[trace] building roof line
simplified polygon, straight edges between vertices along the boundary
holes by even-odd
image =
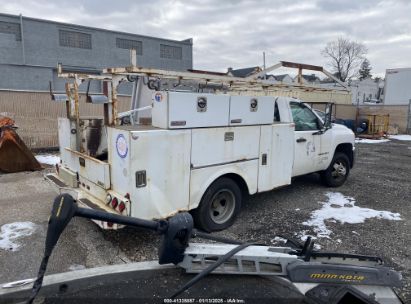
[[[53,24],[81,29],[87,29],[91,30],[108,32],[122,35],[126,35],[139,37],[149,39],[159,40],[163,41],[167,41],[180,44],[193,45],[193,39],[191,38],[180,40],[176,40],[164,38],[145,35],[137,34],[126,32],[113,30],[102,28],[81,25],[70,23],[54,21],[52,20],[29,17],[22,15],[23,20],[25,19],[40,22]],[[8,14],[4,13],[0,13],[0,17],[20,18],[20,15]]]
[[[57,64],[56,66],[44,65],[29,64],[17,63],[0,63],[0,66],[11,66],[16,67],[14,66],[23,67],[36,68],[53,69],[57,69]],[[88,67],[82,66],[76,66],[63,64],[62,66],[66,69],[76,70],[80,70],[83,69],[89,71],[96,71],[101,72],[104,68],[93,67],[87,66]]]
[[[386,73],[388,72],[403,71],[411,70],[411,68],[388,68],[390,69],[386,69]]]

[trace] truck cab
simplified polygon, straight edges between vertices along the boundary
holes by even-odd
[[[349,170],[353,167],[354,161],[354,148],[355,137],[353,132],[346,127],[338,124],[327,124],[316,113],[312,108],[300,100],[286,97],[278,97],[276,100],[277,105],[276,107],[275,120],[283,122],[292,122],[295,124],[294,137],[295,141],[294,146],[294,154],[292,176],[297,176],[316,172],[320,172],[324,182],[329,186],[339,186],[343,184],[348,176]]]

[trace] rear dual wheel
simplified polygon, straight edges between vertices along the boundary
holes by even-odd
[[[231,226],[234,222],[241,209],[242,196],[241,191],[236,182],[229,178],[223,178],[218,179],[213,183],[209,187],[203,196],[199,206],[197,209],[193,210],[192,214],[197,227],[208,232],[223,230]]]

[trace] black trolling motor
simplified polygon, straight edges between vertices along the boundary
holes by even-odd
[[[159,264],[166,264],[170,263],[177,264],[183,260],[184,256],[184,252],[187,246],[193,230],[193,221],[191,216],[188,212],[179,213],[167,220],[152,221],[135,218],[84,208],[78,207],[73,197],[68,194],[62,194],[55,198],[48,224],[44,255],[39,270],[37,278],[33,285],[32,294],[27,303],[33,303],[34,300],[41,288],[49,259],[55,246],[64,230],[72,218],[76,216],[97,220],[107,221],[129,226],[138,227],[155,231],[163,236],[161,244],[158,252],[159,260]]]
[[[49,258],[62,233],[72,218],[76,216],[95,220],[99,220],[146,229],[154,231],[163,236],[158,252],[158,258],[159,264],[167,264],[171,263],[176,265],[183,261],[185,249],[187,248],[190,238],[194,237],[198,237],[221,242],[234,244],[238,245],[217,261],[192,279],[170,297],[174,298],[192,286],[235,254],[248,246],[253,245],[250,243],[244,243],[234,240],[227,239],[223,237],[213,236],[193,229],[193,220],[191,216],[188,212],[181,212],[166,220],[145,220],[106,212],[92,209],[78,207],[74,198],[68,194],[61,194],[55,198],[49,220],[46,238],[44,255],[38,273],[37,278],[33,284],[32,293],[27,303],[32,304],[41,289]]]

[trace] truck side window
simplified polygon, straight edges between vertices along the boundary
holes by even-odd
[[[297,131],[318,130],[319,128],[318,123],[318,119],[312,111],[307,107],[300,103],[292,102],[291,101],[290,105],[293,118],[295,125],[295,130]]]
[[[274,116],[274,120],[275,122],[279,122],[281,121],[280,116],[279,110],[277,102],[275,102]]]

